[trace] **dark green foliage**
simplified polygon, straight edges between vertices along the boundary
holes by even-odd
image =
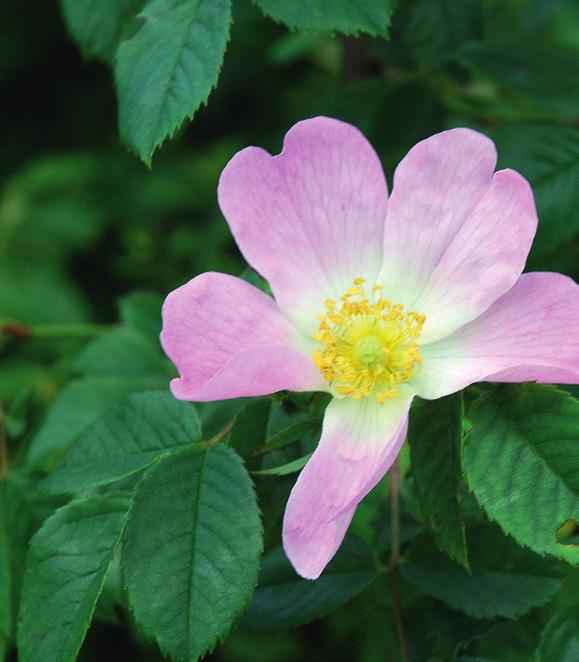
[[[298,626],[320,617],[334,610],[367,588],[379,575],[371,550],[363,541],[351,537],[345,540],[339,552],[321,577],[314,581],[304,580],[297,575],[287,560],[281,548],[276,548],[264,556],[258,586],[255,592],[252,604],[243,621],[251,629],[259,631],[274,631]]]
[[[517,546],[511,538],[505,537],[497,528],[486,525],[474,528],[469,533],[472,569],[468,572],[433,549],[432,542],[428,537],[421,537],[413,543],[407,559],[401,568],[402,575],[419,590],[444,602],[452,608],[479,619],[490,619],[498,617],[516,618],[549,599],[561,584],[561,574],[553,563],[540,558]]]

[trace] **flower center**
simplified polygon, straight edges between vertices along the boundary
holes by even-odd
[[[353,286],[348,289],[338,302],[331,300],[325,301],[326,312],[318,316],[320,323],[319,329],[313,336],[323,347],[314,353],[313,359],[327,381],[342,395],[356,399],[373,396],[381,404],[395,396],[400,383],[408,381],[421,365],[421,359],[417,342],[426,317],[415,312],[403,313],[403,304],[394,304],[382,298],[382,286],[376,284],[367,295],[363,279],[356,278]]]

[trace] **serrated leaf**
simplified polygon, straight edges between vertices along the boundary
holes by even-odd
[[[179,401],[168,393],[147,392],[130,396],[126,401],[107,412],[86,429],[64,457],[56,472],[43,482],[43,488],[53,492],[73,492],[109,483],[141,470],[165,453],[178,450],[201,440],[201,427],[195,408],[191,403]]]
[[[543,122],[541,123],[528,123],[504,126],[494,130],[492,136],[496,142],[499,155],[499,167],[508,167],[513,168],[525,176],[531,183],[537,204],[540,221],[532,251],[532,255],[546,255],[579,232],[579,223],[576,212],[579,205],[579,188],[576,184],[579,173],[579,128]]]
[[[231,16],[231,0],[148,0],[139,16],[144,22],[134,36],[119,46],[115,63],[115,78],[119,102],[119,120],[121,136],[146,164],[150,164],[153,153],[167,137],[171,137],[185,120],[192,117],[201,104],[205,103],[217,81],[228,39]]]
[[[511,387],[500,387],[477,399],[471,407],[468,415],[473,427],[465,442],[464,466],[470,487],[490,518],[497,521],[501,527],[521,544],[529,547],[540,554],[550,554],[572,562],[579,562],[579,546],[559,544],[556,539],[556,531],[568,519],[579,520],[579,402],[567,393],[548,386],[525,384],[519,394]]]
[[[579,659],[579,613],[578,609],[571,609],[562,610],[554,614],[547,624],[541,635],[540,643],[536,655],[537,662],[574,662]]]
[[[128,500],[121,497],[100,497],[72,502],[55,512],[33,537],[26,563],[18,635],[19,659],[23,662],[37,662],[41,660],[57,660],[61,662],[73,662],[76,658],[90,622],[126,518]]]
[[[129,598],[137,621],[150,636],[154,637],[163,652],[176,660],[195,660],[209,651],[222,639],[249,602],[256,582],[262,543],[261,523],[252,484],[238,456],[229,448],[218,444],[206,451],[188,450],[160,459],[147,473],[135,493],[123,542],[122,557]]]
[[[361,540],[350,536],[345,540],[333,561],[328,566],[321,577],[315,581],[305,580],[297,575],[287,559],[281,547],[275,549],[264,556],[258,587],[255,592],[251,607],[243,620],[243,624],[254,630],[264,632],[297,627],[330,613],[363,591],[379,577],[380,573],[374,561],[371,549]]]
[[[50,462],[65,451],[80,434],[87,427],[102,413],[116,404],[132,392],[153,388],[157,385],[152,378],[107,376],[88,376],[71,382],[61,391],[52,405],[44,421],[28,446],[27,464],[34,468],[38,468]]]
[[[507,537],[494,525],[485,525],[469,531],[472,573],[468,572],[432,548],[432,539],[428,536],[421,537],[412,544],[407,559],[400,567],[401,575],[420,591],[442,601],[452,608],[479,619],[490,619],[498,617],[516,618],[548,600],[561,584],[560,574],[552,561],[535,556],[532,552],[521,548],[511,539]]]
[[[462,0],[458,3],[454,0],[418,0],[411,5],[409,20],[405,32],[405,40],[417,60],[430,68],[437,67],[447,62],[461,44],[476,37],[481,21],[481,3],[477,0]]]
[[[468,570],[468,561],[461,493],[462,473],[462,394],[456,394],[432,402],[421,401],[416,404],[411,413],[409,428],[410,455],[415,488],[423,513],[440,549]]]
[[[95,57],[110,61],[121,35],[123,24],[129,17],[132,11],[136,11],[143,0],[60,0],[61,7],[70,33],[87,57]]]
[[[347,34],[357,34],[362,31],[375,36],[386,36],[396,4],[396,0],[318,0],[314,3],[310,0],[253,0],[266,15],[294,29],[301,29],[331,31],[335,31]]]

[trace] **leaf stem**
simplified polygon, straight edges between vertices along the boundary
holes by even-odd
[[[216,434],[207,441],[203,442],[203,447],[207,448],[207,449],[220,442],[229,433],[235,422],[236,418],[234,417]]]
[[[0,324],[0,336],[22,340],[33,338],[89,338],[109,330],[112,326],[101,324],[43,324],[27,325],[16,322],[5,322]]]
[[[389,571],[391,582],[391,587],[395,616],[403,662],[408,662],[409,658],[409,653],[404,631],[401,603],[398,585],[398,565],[400,553],[400,470],[397,458],[391,467],[389,474],[390,499],[391,515],[391,548],[389,566]]]

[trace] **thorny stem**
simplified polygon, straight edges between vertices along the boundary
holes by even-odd
[[[400,512],[399,508],[400,492],[400,471],[398,460],[395,460],[389,472],[390,499],[391,511],[391,549],[389,566],[389,570],[396,623],[398,632],[403,662],[408,662],[409,658],[409,653],[407,644],[404,633],[401,603],[398,585],[398,567],[400,548]]]
[[[8,451],[5,430],[5,415],[1,400],[0,403],[0,482],[6,479],[8,475]]]

